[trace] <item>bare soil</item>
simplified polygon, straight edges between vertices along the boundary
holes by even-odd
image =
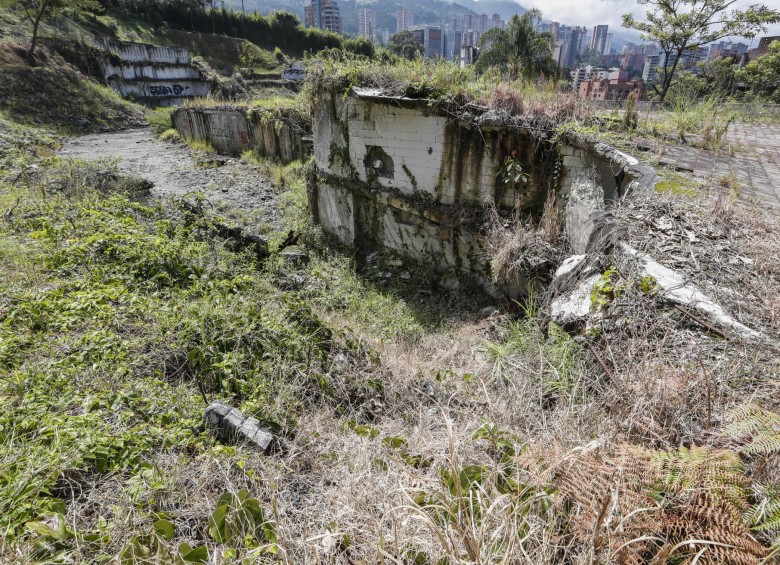
[[[59,154],[63,158],[87,160],[118,159],[118,169],[122,173],[143,178],[153,183],[151,194],[153,198],[181,197],[194,196],[199,193],[217,210],[224,211],[238,210],[251,215],[254,220],[268,224],[277,224],[281,217],[278,206],[279,193],[267,178],[263,178],[257,168],[239,159],[207,154],[193,150],[183,144],[175,144],[162,141],[154,136],[149,127],[68,138]]]

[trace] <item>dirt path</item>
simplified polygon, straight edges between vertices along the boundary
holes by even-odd
[[[245,164],[239,159],[216,157],[221,166],[215,167],[211,158],[193,151],[183,144],[173,144],[161,141],[154,136],[149,128],[140,128],[108,133],[95,134],[67,139],[60,153],[60,157],[86,160],[109,159],[119,159],[118,167],[121,172],[140,177],[152,182],[154,186],[151,191],[153,197],[161,198],[184,195],[201,192],[216,209],[224,212],[238,210],[249,215],[247,221],[276,224],[280,218],[278,206],[278,193],[267,179],[263,178],[255,167]]]

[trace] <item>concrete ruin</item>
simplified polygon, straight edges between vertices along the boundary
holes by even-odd
[[[615,222],[609,209],[628,193],[654,191],[657,176],[652,168],[608,145],[572,133],[554,140],[517,119],[474,104],[456,108],[422,99],[386,96],[380,91],[352,88],[347,96],[337,91],[323,93],[314,104],[312,130],[315,167],[308,184],[309,209],[322,228],[346,246],[365,252],[384,249],[439,273],[442,287],[454,290],[462,281],[475,282],[492,295],[516,297],[536,282],[549,289],[550,302],[546,306],[551,320],[577,334],[600,317],[591,296],[607,265],[619,262],[631,276],[654,281],[661,301],[687,308],[726,335],[747,341],[761,341],[764,336],[732,318],[720,305],[677,273],[625,244],[625,229]],[[190,108],[176,109],[172,119],[182,136],[210,142],[219,152],[236,155],[250,148],[286,162],[307,157],[306,129],[273,115],[253,116],[240,108]],[[568,250],[576,255],[543,266],[535,279],[507,281],[495,280],[483,231],[486,208],[495,207],[511,227],[513,217],[539,220],[549,195],[554,194]],[[527,181],[506,183],[502,177],[508,158],[521,165]]]
[[[456,108],[422,99],[386,96],[380,91],[352,87],[348,97],[339,92],[324,93],[315,105],[313,128],[317,181],[310,191],[310,208],[325,231],[337,237],[342,243],[366,249],[385,248],[438,270],[474,279],[492,294],[513,293],[523,290],[515,285],[501,287],[492,280],[490,261],[480,232],[486,207],[492,206],[507,215],[518,209],[525,217],[539,218],[550,191],[558,195],[567,235],[574,252],[584,252],[596,224],[596,217],[616,199],[631,190],[653,186],[654,174],[636,160],[605,146],[576,138],[553,142],[527,126],[519,125],[510,117],[477,105]],[[501,178],[504,165],[510,157],[519,162],[528,181],[522,183],[505,183]]]
[[[127,42],[105,39],[99,43],[105,53],[98,59],[105,83],[126,98],[132,98],[142,103],[153,106],[172,106],[179,105],[189,99],[206,96],[209,92],[210,86],[201,72],[192,65],[188,49],[181,47],[158,47],[141,43]]]
[[[213,146],[219,153],[236,156],[247,150],[255,150],[262,156],[279,159],[283,163],[305,159],[311,152],[310,146],[308,124],[300,123],[269,110],[255,110],[251,111],[238,107],[183,107],[175,110],[172,115],[172,121],[175,128],[185,139],[204,141]]]

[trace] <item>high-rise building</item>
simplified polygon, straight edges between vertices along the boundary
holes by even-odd
[[[593,27],[593,34],[590,41],[590,49],[595,50],[600,54],[605,54],[605,48],[608,32],[608,25],[597,25]]]
[[[487,14],[482,14],[477,17],[477,27],[480,34],[484,33],[486,30],[490,29],[489,19]]]
[[[644,69],[645,62],[648,56],[652,56],[657,54],[657,46],[653,44],[638,45],[633,43],[627,43],[623,48],[620,60],[620,67],[626,70],[634,70],[638,71]]]
[[[413,36],[417,42],[423,45],[424,49],[423,53],[425,58],[438,58],[442,57],[444,44],[444,36],[441,26],[436,26],[426,25],[410,30]]]
[[[374,37],[374,31],[376,27],[376,13],[373,9],[367,8],[360,8],[358,11],[358,29],[359,27],[358,35],[373,41]]]
[[[576,59],[581,47],[584,28],[564,26],[563,25],[558,27],[556,46],[554,53],[554,58],[560,67],[572,69],[575,65]]]
[[[503,29],[505,27],[505,23],[501,18],[500,14],[496,13],[494,13],[491,17],[490,27],[493,28]]]
[[[725,57],[737,55],[741,55],[748,52],[749,46],[744,43],[737,43],[729,41],[721,41],[717,43],[709,45],[708,60],[712,61],[720,57]]]
[[[472,14],[466,14],[463,19],[463,30],[465,31],[472,30],[476,30],[476,17]]]
[[[602,55],[608,55],[611,53],[611,49],[613,37],[613,33],[607,33],[603,51],[602,50]]]
[[[658,69],[662,64],[663,55],[653,55],[646,57],[642,75],[642,78],[647,85],[656,82],[658,75]]]
[[[304,7],[305,25],[308,27],[313,27],[338,33],[342,33],[342,23],[339,6],[336,0],[311,0],[311,5]]]
[[[306,27],[321,28],[321,0],[311,0],[311,4],[304,7],[304,23]]]
[[[406,8],[400,8],[396,14],[397,32],[408,30],[414,25],[414,21],[413,12]]]

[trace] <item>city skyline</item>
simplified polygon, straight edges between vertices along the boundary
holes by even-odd
[[[552,20],[571,25],[585,26],[591,28],[595,25],[606,24],[613,30],[623,36],[638,36],[637,32],[622,27],[622,14],[631,13],[643,20],[647,10],[645,6],[640,5],[634,0],[525,0],[517,3],[527,9],[537,8],[541,10],[545,20]],[[753,0],[739,0],[734,7],[738,9],[744,9],[752,4],[761,3],[773,9],[780,9],[780,0],[766,0],[762,2],[757,2]],[[780,35],[780,23],[769,26],[767,33],[762,35]],[[758,38],[753,41],[757,44]],[[476,0],[478,6],[480,0]]]

